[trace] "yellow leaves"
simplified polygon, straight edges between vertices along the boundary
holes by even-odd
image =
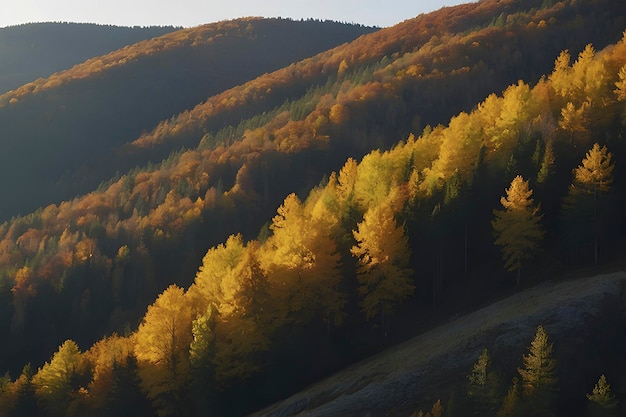
[[[612,161],[612,155],[605,146],[601,147],[598,143],[595,143],[590,151],[588,151],[585,158],[583,159],[582,164],[573,170],[575,184],[581,187],[594,191],[607,191],[613,181],[613,176],[614,164]]]
[[[142,385],[149,397],[158,402],[163,402],[167,405],[171,405],[171,398],[177,398],[179,392],[185,385],[189,377],[189,349],[192,339],[192,332],[191,328],[193,317],[191,304],[183,289],[171,284],[157,299],[154,304],[150,306],[136,334],[135,353],[139,363],[139,371],[142,381]]]
[[[623,66],[622,66],[618,74],[619,79],[615,84],[616,86],[615,93],[619,101],[625,101],[626,99],[626,65],[625,65]]]
[[[532,254],[539,248],[539,242],[543,239],[544,232],[540,224],[541,216],[538,208],[533,205],[532,193],[527,182],[519,175],[514,178],[506,192],[506,197],[501,197],[501,203],[505,210],[494,210],[494,218],[492,222],[496,245],[501,246],[505,263],[505,268],[510,271],[516,270],[520,271],[523,260],[531,258]]]
[[[357,245],[352,247],[351,252],[358,260],[357,268],[358,290],[362,298],[362,308],[368,320],[381,313],[386,314],[390,312],[396,304],[410,296],[415,289],[411,277],[413,272],[409,267],[410,251],[407,238],[402,227],[397,225],[395,218],[395,210],[389,206],[385,204],[371,208],[366,213],[363,220],[353,232]]]
[[[69,391],[72,389],[72,380],[77,372],[81,358],[81,354],[77,344],[73,341],[67,339],[59,348],[52,358],[50,362],[45,363],[43,367],[39,369],[37,373],[33,378],[33,382],[37,395],[49,402],[53,403],[59,401],[63,402],[67,400]],[[56,407],[61,404],[55,404]]]

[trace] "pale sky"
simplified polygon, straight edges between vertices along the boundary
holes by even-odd
[[[0,0],[0,27],[36,22],[81,22],[130,26],[171,25],[188,27],[223,20],[249,16],[278,17],[327,19],[382,27],[391,26],[402,21],[439,8],[472,1],[470,0],[280,0],[34,0]]]

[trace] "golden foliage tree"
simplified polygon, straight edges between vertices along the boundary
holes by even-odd
[[[359,285],[358,290],[362,300],[361,305],[363,311],[368,319],[379,316],[386,336],[386,317],[393,311],[395,306],[412,295],[415,289],[412,278],[413,272],[409,266],[410,252],[409,244],[402,225],[398,225],[394,215],[397,211],[393,209],[393,204],[389,202],[369,209],[353,233],[357,244],[351,248],[351,252],[357,259],[357,277]]]
[[[525,401],[529,407],[530,415],[536,416],[551,415],[551,410],[558,386],[558,380],[556,374],[556,360],[553,356],[553,347],[544,328],[540,325],[537,329],[535,336],[530,346],[528,355],[523,355],[523,361],[524,367],[518,370],[522,380],[522,391]]]
[[[191,304],[183,289],[175,285],[170,285],[149,308],[137,332],[135,350],[139,365],[139,370],[143,387],[162,415],[181,415],[186,405],[184,395],[189,376],[189,348],[192,338],[191,326],[193,321]]]
[[[569,231],[568,235],[580,240],[581,231],[588,228],[589,223],[593,224],[594,258],[594,264],[598,265],[599,229],[599,211],[602,206],[602,194],[610,191],[613,180],[614,164],[612,160],[612,155],[605,146],[600,147],[597,142],[587,153],[581,164],[573,170],[573,182],[568,189],[568,193],[564,200],[564,215]]]
[[[71,340],[66,340],[59,348],[50,361],[44,364],[33,377],[32,381],[39,402],[50,415],[55,416],[66,415],[68,407],[74,396],[78,388],[77,381],[81,359],[81,353],[76,343]]]
[[[593,389],[591,394],[587,394],[586,396],[589,401],[589,417],[609,417],[614,416],[618,402],[618,401],[613,394],[604,374],[602,374]]]
[[[339,291],[340,273],[340,258],[335,241],[332,237],[333,226],[337,218],[314,218],[301,202],[295,194],[290,194],[279,208],[278,213],[274,218],[270,227],[274,234],[264,244],[259,256],[262,269],[266,272],[271,289],[272,308],[276,311],[278,318],[289,321],[306,322],[317,316],[339,323],[343,315],[344,295]]]
[[[502,197],[500,201],[504,210],[494,210],[494,218],[492,222],[496,245],[501,246],[506,269],[510,271],[517,271],[517,284],[519,285],[523,261],[531,258],[534,252],[539,249],[539,244],[545,234],[540,223],[542,216],[539,212],[539,207],[535,207],[531,191],[528,182],[518,175],[514,178],[506,192],[506,197]]]

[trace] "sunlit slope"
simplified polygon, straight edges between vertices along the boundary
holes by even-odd
[[[119,170],[114,161],[110,159],[97,171],[92,162],[115,147],[135,139],[143,130],[151,130],[158,122],[194,105],[212,95],[262,74],[353,39],[374,29],[359,26],[329,22],[250,18],[212,24],[181,30],[135,44],[85,62],[44,79],[40,79],[0,96],[0,156],[3,206],[0,210],[0,218],[30,211],[48,203],[69,198],[94,188]]]
[[[536,135],[557,127],[554,119],[539,133],[534,112],[525,112],[530,86],[516,81],[521,77],[533,84],[544,74],[550,74],[563,43],[575,56],[591,41],[598,49],[621,38],[624,4],[602,0],[588,7],[568,2],[552,4],[528,4],[528,9],[514,9],[511,3],[494,1],[446,9],[361,38],[356,42],[274,72],[220,94],[144,134],[108,161],[111,166],[129,155],[141,160],[147,151],[169,155],[166,160],[121,173],[95,191],[9,221],[0,228],[1,295],[5,301],[0,323],[8,343],[0,347],[10,364],[43,361],[65,338],[73,338],[83,347],[107,333],[135,328],[146,308],[168,284],[190,285],[205,253],[212,245],[226,241],[228,234],[242,232],[246,241],[258,235],[261,243],[272,233],[261,225],[269,221],[290,191],[304,197],[315,184],[334,184],[323,176],[339,169],[349,157],[360,157],[377,147],[388,148],[428,125],[447,121],[460,110],[474,108],[492,92],[507,89],[505,101],[491,97],[472,120],[464,114],[450,122],[451,128],[425,128],[423,139],[411,140],[394,151],[405,156],[397,160],[373,150],[365,165],[378,174],[364,178],[361,187],[366,202],[376,201],[366,193],[389,189],[391,180],[411,181],[426,198],[414,215],[431,230],[431,214],[440,212],[444,191],[449,199],[473,178],[475,165],[483,160],[482,146],[489,146],[491,174],[480,173],[494,185],[487,193],[498,200],[511,148],[526,158],[537,145]],[[348,216],[340,228],[344,256],[349,260],[352,229],[362,213],[353,209],[326,216],[330,220]],[[531,110],[541,109],[558,119],[564,98],[551,104],[540,91],[550,91],[545,86],[537,92]],[[415,232],[425,260],[421,266],[432,265],[432,234]],[[595,114],[616,115],[617,100],[610,92],[606,111],[603,100],[596,101]],[[587,144],[582,141],[566,161],[579,163]],[[605,120],[594,119],[584,128],[606,132]],[[481,247],[492,247],[490,230],[481,230]],[[460,151],[455,146],[459,137],[467,139],[469,149]],[[435,34],[427,31],[444,29],[448,17],[453,32]],[[481,204],[490,217],[492,201],[471,199]],[[407,43],[420,27],[424,31],[416,44]],[[572,166],[559,162],[560,170],[570,176]],[[295,236],[315,236],[306,229],[299,229]],[[575,98],[575,109],[583,108],[584,97]],[[297,212],[302,210],[293,195],[289,200]],[[612,67],[604,82],[618,76]],[[288,350],[289,345],[278,345],[276,352]],[[369,185],[381,178],[380,189]],[[323,204],[315,216],[325,215]],[[587,20],[581,22],[578,14],[584,12]],[[314,224],[294,221],[295,226]],[[315,313],[302,309],[304,317]],[[30,100],[26,94],[16,102]],[[496,260],[491,252],[484,259]],[[524,142],[516,148],[523,133]],[[24,193],[37,191],[26,187]]]
[[[0,94],[19,87],[24,84],[69,68],[90,58],[108,53],[119,48],[177,30],[173,27],[124,27],[88,24],[66,23],[33,23],[8,27],[0,29]]]

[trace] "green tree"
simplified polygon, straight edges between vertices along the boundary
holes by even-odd
[[[552,412],[551,408],[558,388],[558,380],[556,374],[556,360],[553,356],[553,347],[544,328],[540,325],[530,346],[528,355],[523,355],[523,360],[524,368],[519,368],[518,371],[522,380],[522,391],[525,403],[529,408],[529,415],[537,416],[551,416]]]
[[[386,317],[391,313],[396,305],[412,295],[414,291],[414,285],[412,279],[413,270],[409,267],[410,250],[404,228],[396,223],[394,205],[389,203],[369,209],[353,233],[357,243],[351,250],[352,254],[357,258],[357,277],[359,285],[358,291],[362,299],[361,305],[363,311],[369,320],[379,315],[385,338],[387,333]]]
[[[539,212],[539,206],[535,207],[531,191],[527,182],[519,175],[514,178],[506,192],[506,197],[502,197],[500,201],[505,210],[494,210],[495,217],[492,221],[492,225],[496,239],[495,244],[501,247],[505,263],[505,268],[510,271],[517,271],[517,284],[519,286],[523,261],[530,259],[539,248],[539,244],[545,234],[540,223],[542,216]]]
[[[593,389],[591,394],[586,394],[587,398],[590,402],[588,407],[590,417],[614,417],[618,401],[613,394],[604,374],[602,374]]]
[[[579,241],[583,240],[587,234],[583,234],[586,229],[585,225],[592,224],[593,230],[594,254],[594,265],[598,265],[598,254],[600,227],[600,218],[599,213],[603,206],[602,193],[610,192],[613,181],[614,164],[612,160],[612,155],[605,146],[601,147],[596,142],[586,155],[581,164],[573,170],[573,182],[570,186],[563,203],[564,220],[568,231],[565,238],[575,237]]]
[[[73,394],[79,388],[77,386],[81,354],[77,344],[71,340],[66,340],[59,348],[49,363],[45,363],[43,367],[39,369],[36,375],[32,379],[37,398],[50,416],[57,416],[65,415]]]
[[[469,381],[468,394],[472,407],[472,415],[481,417],[494,415],[497,401],[497,378],[494,372],[490,371],[491,361],[487,349],[484,349],[474,366],[471,373],[468,376]]]

